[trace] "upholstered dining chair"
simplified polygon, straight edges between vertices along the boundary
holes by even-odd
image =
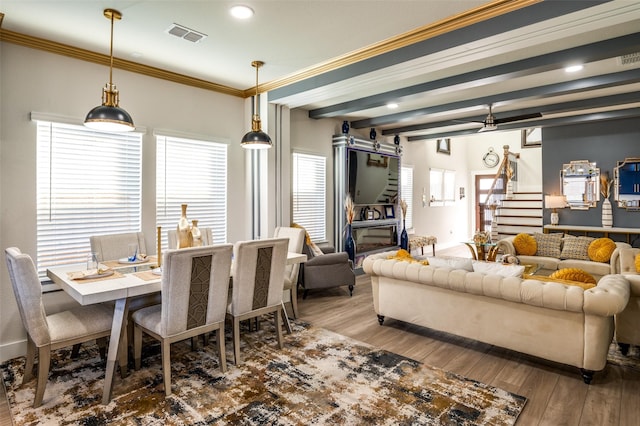
[[[283,295],[285,303],[290,303],[294,318],[298,318],[297,295],[298,278],[300,263],[285,266],[284,293]],[[302,253],[305,239],[305,229],[288,227],[277,227],[274,232],[274,238],[289,238],[288,252],[298,253]]]
[[[199,228],[202,235],[202,246],[214,245],[213,237],[212,228]],[[173,249],[177,248],[177,232],[174,228],[173,230],[167,230],[168,244],[168,248]]]
[[[91,251],[97,253],[97,260],[100,262],[120,259],[128,256],[128,248],[129,244],[137,244],[139,253],[148,254],[143,232],[132,232],[130,233],[122,233],[90,236]]]
[[[135,368],[140,369],[143,332],[161,342],[162,366],[164,381],[165,395],[171,395],[170,344],[211,332],[216,330],[221,371],[226,372],[226,361],[224,337],[224,328],[228,298],[230,273],[233,247],[230,243],[212,246],[169,250],[163,254],[162,295],[162,305],[144,308],[137,311],[132,316],[134,324],[134,352]]]
[[[234,350],[234,361],[236,365],[240,365],[240,321],[255,318],[266,314],[273,313],[278,344],[281,349],[283,345],[282,328],[282,303],[285,269],[289,239],[285,238],[269,239],[237,242],[234,246],[234,260],[232,272],[233,279],[232,292],[232,299],[226,315],[231,319]]]
[[[100,348],[100,354],[104,359],[106,351],[106,338],[111,334],[113,311],[107,307],[99,304],[95,305],[79,306],[69,310],[47,315],[44,309],[42,298],[42,287],[32,258],[15,247],[5,249],[6,260],[9,274],[21,318],[27,333],[27,348],[25,372],[23,378],[23,384],[32,378],[36,352],[38,352],[38,367],[36,391],[33,405],[34,409],[42,404],[49,371],[52,350],[96,340]]]

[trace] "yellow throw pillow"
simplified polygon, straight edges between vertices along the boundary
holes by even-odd
[[[420,263],[424,265],[429,265],[429,263],[426,259],[421,261],[418,260],[413,258],[411,254],[406,250],[402,249],[400,249],[394,255],[390,255],[386,258],[402,261],[405,261],[413,263]]]
[[[608,238],[598,238],[591,243],[588,248],[588,253],[590,260],[598,262],[607,263],[610,259],[613,252],[616,248],[615,242]]]
[[[585,291],[596,286],[595,284],[581,282],[563,279],[556,278],[552,278],[549,276],[532,275],[526,279],[529,279],[546,282],[553,282],[560,283],[566,285],[582,287]]]
[[[559,270],[558,270],[551,274],[550,278],[554,279],[554,278],[585,283],[596,284],[595,278],[588,273],[578,268],[564,268]]]
[[[309,233],[307,232],[305,228],[296,223],[291,223],[291,227],[294,228],[303,229],[305,233],[305,241],[307,245],[311,245],[312,243]]]
[[[516,250],[516,255],[525,255],[532,256],[536,254],[537,249],[537,245],[536,241],[533,236],[525,233],[520,233],[514,237],[513,244]]]
[[[637,254],[635,258],[635,264],[636,272],[639,272],[640,274],[640,254]]]

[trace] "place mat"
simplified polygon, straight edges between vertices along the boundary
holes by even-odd
[[[99,263],[102,264],[110,268],[120,268],[126,265],[127,266],[134,266],[141,265],[156,264],[157,266],[157,258],[154,254],[153,256],[148,256],[146,261],[145,262],[133,263],[127,264],[129,263],[120,263],[118,259],[115,260],[103,261]]]
[[[162,277],[159,275],[155,274],[151,271],[144,271],[140,272],[137,272],[132,274],[139,278],[146,281],[157,280]]]
[[[73,279],[73,276],[74,272],[70,272],[67,274],[70,279],[77,283],[90,283],[100,281],[104,281],[113,279],[122,278],[123,274],[117,271],[113,271],[113,274],[102,277],[87,279]]]

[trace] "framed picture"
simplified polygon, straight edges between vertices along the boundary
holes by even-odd
[[[393,205],[389,205],[385,206],[385,217],[388,218],[395,218],[395,214],[394,207]]]
[[[451,154],[450,143],[450,139],[448,138],[444,138],[446,139],[438,139],[437,142],[437,152],[439,153],[443,153],[449,155]]]
[[[521,144],[522,148],[541,147],[542,141],[541,128],[530,128],[521,130]]]

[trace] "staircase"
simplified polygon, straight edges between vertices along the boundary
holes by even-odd
[[[503,199],[497,209],[497,225],[498,239],[500,239],[522,233],[528,233],[543,232],[543,217],[542,213],[543,203],[543,198],[542,193],[536,192],[514,192],[512,199]]]

